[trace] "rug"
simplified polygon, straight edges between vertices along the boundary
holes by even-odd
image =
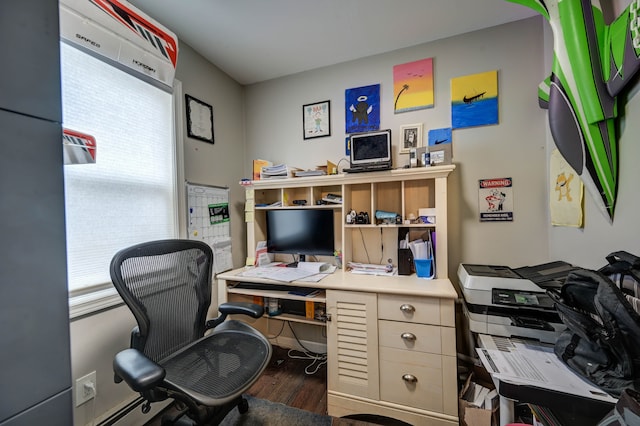
[[[249,405],[249,411],[241,416],[236,408],[232,409],[222,422],[220,426],[323,426],[330,426],[332,422],[332,417],[326,415],[322,415],[302,410],[279,403],[264,400],[245,395]]]

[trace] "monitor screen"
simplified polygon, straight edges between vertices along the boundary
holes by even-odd
[[[278,253],[334,256],[334,214],[333,209],[308,209],[283,209],[267,210],[266,214],[267,224],[267,250],[271,253]]]
[[[371,163],[386,162],[391,162],[391,130],[386,130],[366,133],[354,134],[350,136],[351,144],[351,165],[359,165]]]

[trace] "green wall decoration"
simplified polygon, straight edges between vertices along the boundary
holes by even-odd
[[[640,35],[638,21],[639,0],[634,0],[610,25],[605,23],[599,0],[505,0],[526,6],[538,12],[549,21],[554,35],[554,55],[551,75],[539,86],[538,93],[540,106],[548,109],[550,130],[558,150],[580,177],[600,208],[613,221],[618,182],[618,142],[615,130],[618,113],[616,97],[628,84],[640,66]]]

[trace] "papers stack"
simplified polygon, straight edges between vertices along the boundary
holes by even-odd
[[[377,275],[384,276],[388,276],[397,275],[397,268],[393,267],[389,265],[369,264],[360,263],[354,262],[348,262],[347,267],[350,269],[351,273],[358,274]]]
[[[266,166],[262,167],[260,175],[260,180],[267,179],[272,179],[287,178],[292,176],[292,172],[293,170],[284,164],[277,164],[279,165]]]

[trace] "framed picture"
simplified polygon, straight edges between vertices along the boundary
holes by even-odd
[[[186,104],[187,124],[187,132],[189,137],[201,140],[213,144],[214,142],[213,115],[213,111],[212,106],[205,103],[185,93]]]
[[[423,124],[416,124],[404,125],[400,127],[400,153],[409,153],[412,148],[417,148],[422,146],[422,134]]]
[[[326,101],[303,105],[303,136],[305,140],[313,138],[329,136],[331,135],[330,121],[330,100]]]

